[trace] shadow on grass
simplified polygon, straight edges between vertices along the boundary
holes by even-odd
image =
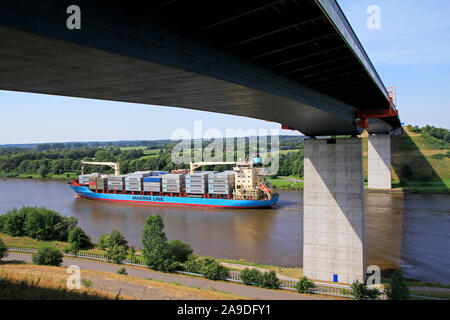
[[[9,264],[21,265],[26,264],[26,262],[21,260],[4,260],[6,261],[0,260],[0,265],[11,265]]]
[[[16,279],[14,275],[0,272],[0,300],[111,300],[114,298],[100,295],[95,292],[90,292],[85,289],[77,290],[70,290],[65,287],[65,284],[55,284],[54,282],[50,282],[41,276],[36,278]]]
[[[414,191],[427,192],[444,192],[448,194],[449,190],[446,184],[435,170],[410,136],[406,134],[399,136],[393,136],[391,144],[392,152],[392,166],[399,179],[400,180],[393,183],[393,188],[402,188],[407,191],[414,192]]]

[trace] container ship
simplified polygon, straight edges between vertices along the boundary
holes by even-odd
[[[250,161],[240,162],[203,162],[191,163],[190,170],[174,170],[170,172],[156,171],[140,171],[124,175],[120,174],[119,163],[91,162],[82,162],[83,164],[96,165],[108,165],[115,169],[115,175],[108,175],[97,173],[83,174],[83,168],[78,180],[74,180],[70,185],[78,199],[85,199],[118,202],[146,204],[188,205],[193,206],[228,208],[268,208],[274,206],[279,199],[279,195],[271,190],[265,183],[265,170],[262,165],[261,158],[254,158]],[[233,170],[221,172],[207,171],[196,171],[196,169],[203,166],[221,164],[234,165]]]

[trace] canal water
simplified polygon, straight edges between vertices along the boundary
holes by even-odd
[[[294,266],[302,266],[302,218],[303,194],[299,192],[281,192],[280,200],[276,207],[271,209],[254,210],[242,209],[238,210],[156,205],[151,206],[119,204],[75,199],[73,192],[66,183],[42,180],[0,180],[0,215],[12,207],[33,206],[44,206],[68,216],[77,217],[80,226],[88,232],[94,242],[103,234],[117,228],[124,234],[131,244],[139,248],[141,244],[141,232],[148,215],[160,214],[164,220],[166,233],[169,239],[180,239],[191,244],[197,254],[221,258],[242,259],[253,262]],[[407,277],[449,284],[450,280],[450,195],[418,195],[366,194],[366,227],[367,263],[377,265],[383,268],[402,266]]]

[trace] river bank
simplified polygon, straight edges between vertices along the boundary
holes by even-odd
[[[400,193],[421,194],[450,194],[450,178],[449,180],[435,181],[417,181],[401,182],[397,180],[392,181],[392,190],[379,190],[369,189],[367,186],[367,182],[365,182],[365,191],[369,193],[375,193],[396,194]],[[78,178],[78,174],[73,172],[68,173],[56,174],[49,173],[45,178],[36,173],[8,173],[5,175],[0,175],[0,180],[10,179],[37,180],[68,182]],[[270,184],[275,191],[304,191],[304,182],[300,178],[294,177],[278,177],[276,178],[267,178],[268,183]]]
[[[298,281],[303,275],[303,268],[291,268],[287,267],[261,264],[249,262],[244,260],[222,259],[219,258],[216,260],[231,271],[241,271],[247,268],[252,269],[256,269],[262,272],[269,271],[275,271],[279,280],[294,281]],[[408,285],[415,294],[421,293],[421,295],[440,298],[448,299],[448,295],[450,290],[450,285],[412,279],[405,279]],[[49,244],[61,250],[68,247],[68,243],[56,241],[49,242],[32,239],[28,237],[12,237],[2,233],[0,233],[0,239],[8,246],[23,246],[29,248],[36,248],[45,243]],[[103,255],[105,251],[98,248],[95,243],[93,248],[88,250],[83,250],[82,252],[94,253]],[[393,270],[384,270],[382,273],[382,283],[386,283],[390,277]],[[142,258],[141,251],[137,251],[136,256],[144,265]],[[428,292],[429,294],[424,294],[424,292]]]
[[[36,179],[54,181],[66,181],[68,182],[73,180],[74,179],[78,179],[78,173],[70,172],[72,173],[66,173],[56,174],[50,173],[44,177],[43,177],[37,173],[24,173],[6,172],[8,173],[0,174],[0,180],[15,179],[22,179],[26,180],[31,179]]]
[[[450,180],[445,180],[443,181],[414,181],[401,183],[398,181],[393,181],[391,190],[382,190],[368,189],[366,181],[365,185],[365,190],[367,193],[382,194],[404,194],[408,193],[413,194],[450,194]],[[274,190],[283,191],[304,191],[304,183],[295,181],[294,178],[277,177],[279,178],[271,178],[267,179],[272,186]]]
[[[158,214],[163,218],[168,239],[179,239],[190,244],[199,256],[209,256],[238,261],[242,259],[249,263],[297,268],[302,266],[303,212],[303,193],[299,191],[291,192],[279,191],[280,199],[274,208],[257,210],[245,209],[234,210],[213,208],[194,208],[181,206],[113,204],[99,201],[77,200],[66,182],[35,179],[14,179],[0,182],[0,215],[14,207],[19,208],[23,206],[44,206],[68,217],[77,217],[79,225],[91,236],[94,243],[101,235],[117,228],[125,235],[131,245],[139,249],[141,245],[141,233],[146,219],[149,215]],[[402,266],[406,277],[427,281],[449,284],[450,257],[447,252],[450,245],[450,196],[437,194],[381,194],[365,193],[367,264],[377,265],[384,270]]]

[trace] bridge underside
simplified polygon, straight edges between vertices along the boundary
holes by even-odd
[[[158,105],[187,108],[249,117],[282,123],[286,123],[286,119],[293,119],[288,123],[295,128],[302,128],[302,132],[308,135],[321,135],[330,132],[338,134],[358,133],[350,121],[353,110],[349,109],[348,120],[295,100],[199,74],[91,48],[15,30],[0,27],[0,42],[7,45],[0,48],[0,88],[4,90],[23,91],[38,93]]]
[[[27,1],[3,0],[0,15],[0,89],[52,94],[187,108],[238,115],[282,123],[309,136],[358,134],[361,130],[355,125],[355,110],[388,109],[385,88],[339,8],[334,0],[324,0],[198,1],[159,1],[133,2],[92,0],[60,1],[31,0]],[[66,7],[75,3],[81,7],[81,30],[68,30],[66,26]],[[377,120],[376,133],[387,133],[399,126],[398,118]]]

